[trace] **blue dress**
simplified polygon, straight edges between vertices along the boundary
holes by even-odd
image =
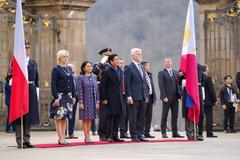
[[[79,75],[77,79],[77,89],[78,101],[81,102],[82,100],[84,107],[84,109],[80,109],[79,113],[79,117],[81,120],[86,119],[96,119],[96,104],[98,100],[99,102],[99,95],[98,91],[97,80],[95,76],[91,76]]]

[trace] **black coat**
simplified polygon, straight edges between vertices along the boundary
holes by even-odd
[[[152,88],[152,102],[153,104],[156,100],[156,95],[154,83],[152,75],[153,74],[149,72],[147,73],[150,79],[150,81]]]
[[[101,99],[102,101],[107,100],[108,102],[108,104],[106,105],[108,109],[108,113],[106,114],[121,114],[122,110],[123,100],[122,90],[123,72],[119,67],[118,69],[118,73],[111,67],[110,67],[103,72],[100,85],[101,89]]]
[[[236,77],[236,83],[239,90],[240,92],[240,72],[237,72]]]
[[[39,87],[39,78],[37,64],[35,60],[31,59],[30,59],[27,67],[28,71],[29,90],[29,111],[23,118],[25,124],[29,124],[32,125],[37,124],[40,122],[39,117],[39,105],[37,95],[36,88]],[[13,122],[20,124],[20,118]]]
[[[148,98],[148,90],[147,83],[144,75],[143,78],[142,78],[139,72],[139,71],[136,66],[132,61],[129,65],[125,66],[124,73],[125,90],[127,98],[128,97],[132,97],[133,100],[145,100],[145,102]],[[145,72],[143,71],[143,67],[142,70],[144,74]]]
[[[174,80],[175,78],[174,83],[173,85],[171,77],[169,74],[166,68],[159,72],[158,77],[158,81],[160,92],[160,99],[163,100],[165,98],[172,99],[174,96],[178,98],[181,98],[181,91],[177,82],[178,78],[178,72],[172,69]]]
[[[205,94],[204,106],[213,106],[216,102],[217,101],[216,96],[215,89],[213,84],[212,79],[211,77],[205,74],[203,76],[203,83]]]
[[[67,66],[67,68],[65,68],[69,71],[70,75],[69,76],[64,72],[64,68],[59,65],[55,66],[52,71],[51,82],[51,87],[52,95],[54,99],[58,99],[58,94],[61,93],[72,93],[72,95],[75,99],[76,97],[76,91],[74,83],[73,74],[72,76],[72,71],[71,67]]]

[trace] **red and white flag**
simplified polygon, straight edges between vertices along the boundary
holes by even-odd
[[[12,63],[12,82],[11,97],[10,108],[9,121],[10,123],[28,113],[29,111],[29,98],[28,81],[28,77],[27,64],[25,47],[24,38],[23,18],[22,13],[22,5],[21,0],[17,0],[16,3],[16,11],[15,24],[14,45],[14,53]]]

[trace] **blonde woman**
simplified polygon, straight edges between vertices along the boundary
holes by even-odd
[[[59,50],[57,53],[57,66],[53,68],[51,78],[51,88],[52,92],[53,100],[50,107],[50,118],[54,119],[55,121],[56,130],[58,135],[58,143],[61,145],[68,144],[68,143],[65,139],[65,133],[67,122],[67,118],[71,119],[73,117],[72,113],[73,105],[75,102],[76,93],[74,85],[72,71],[71,67],[67,66],[68,63],[69,53],[67,50]]]

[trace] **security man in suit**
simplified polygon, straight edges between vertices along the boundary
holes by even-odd
[[[207,137],[211,137],[215,138],[218,137],[214,135],[212,130],[213,126],[213,107],[217,102],[216,94],[215,91],[212,78],[209,75],[209,67],[205,64],[206,65],[202,65],[203,73],[203,83],[205,96],[204,103],[204,113],[206,117],[206,125]]]
[[[104,71],[110,66],[108,62],[108,56],[112,54],[111,53],[112,49],[111,48],[108,48],[104,49],[97,53],[101,56],[101,60],[100,63],[96,64],[94,64],[92,72],[97,76],[97,82],[99,86],[99,90],[100,100],[101,98],[101,92],[102,92],[100,88],[100,83],[102,75],[103,70]],[[99,137],[101,141],[107,141],[107,122],[106,118],[107,108],[102,102],[100,102],[99,115],[98,132]],[[96,123],[91,123],[94,124]]]
[[[152,120],[152,116],[153,106],[155,105],[156,101],[156,97],[155,88],[153,80],[152,73],[150,71],[151,67],[150,62],[145,61],[141,63],[143,65],[145,73],[145,76],[148,88],[148,101],[146,103],[145,117],[144,132],[144,137],[147,138],[155,138],[155,136],[152,136],[150,133],[151,124]]]
[[[162,137],[164,138],[168,138],[166,131],[167,120],[169,109],[171,109],[172,117],[171,123],[172,125],[172,137],[175,138],[182,138],[185,136],[181,136],[178,132],[177,124],[179,103],[178,101],[181,97],[181,95],[179,87],[177,82],[178,76],[178,72],[172,69],[172,60],[170,57],[166,57],[164,61],[165,64],[165,68],[161,71],[159,72],[158,77],[159,86],[161,95],[160,97],[162,101],[162,107],[163,105],[162,112],[161,127]]]

